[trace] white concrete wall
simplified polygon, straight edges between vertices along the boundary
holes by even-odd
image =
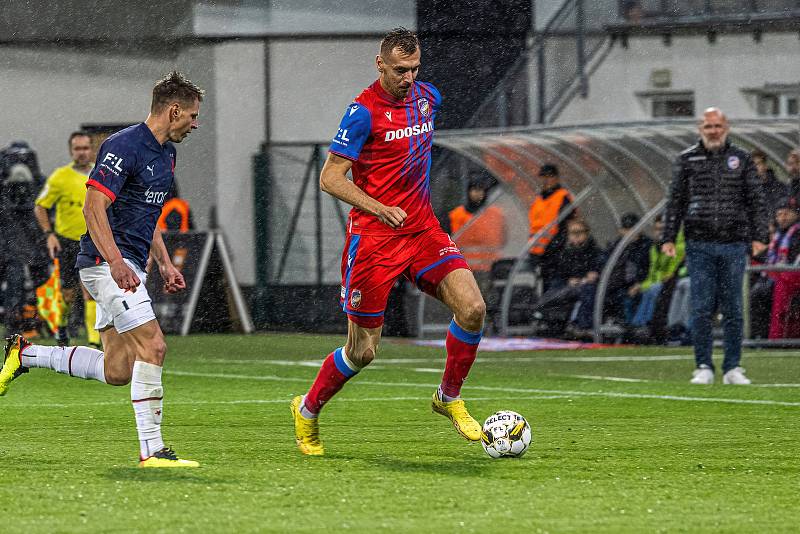
[[[255,256],[253,248],[254,231],[253,210],[252,156],[258,151],[265,139],[266,105],[265,94],[265,44],[259,41],[235,42],[231,41],[214,46],[214,71],[215,117],[216,189],[211,192],[216,197],[218,222],[227,237],[239,283],[249,285],[255,284]]]
[[[217,202],[213,192],[217,182],[217,162],[216,141],[217,103],[220,97],[214,85],[215,77],[214,49],[216,45],[207,44],[188,47],[181,51],[171,67],[180,69],[194,82],[207,91],[199,114],[199,128],[189,136],[186,141],[177,146],[176,179],[180,188],[180,194],[191,203],[193,221],[197,229],[204,230],[208,228],[211,206]]]
[[[354,33],[371,31],[382,32],[400,25],[414,30],[416,23],[416,0],[349,0],[345,2],[332,2],[328,0],[272,0],[268,2],[261,0],[241,0],[230,4],[200,1],[194,6],[193,29],[195,35],[264,35]]]
[[[3,105],[0,109],[0,145],[4,146],[14,140],[25,140],[37,151],[42,172],[48,175],[55,168],[69,162],[67,136],[83,124],[102,123],[136,123],[144,120],[149,110],[152,86],[156,80],[173,68],[180,68],[195,82],[207,88],[212,66],[201,46],[176,52],[167,50],[162,54],[129,51],[124,53],[98,52],[61,47],[57,48],[4,46],[0,48],[0,93],[3,97]],[[182,194],[192,202],[196,224],[203,229],[207,224],[207,213],[211,200],[200,194],[214,179],[214,155],[207,142],[214,134],[205,127],[213,120],[213,91],[208,98],[201,110],[200,129],[178,148],[176,173]]]
[[[0,48],[0,93],[3,105],[0,109],[0,143],[4,146],[13,140],[25,140],[38,152],[40,164],[45,175],[70,160],[66,141],[71,131],[86,123],[132,123],[144,120],[149,109],[152,84],[162,73],[167,62],[166,58],[141,55],[130,55],[74,50],[65,47],[39,48],[4,46]]]
[[[624,48],[617,43],[611,53],[589,81],[589,95],[587,99],[575,98],[557,120],[557,124],[596,121],[650,120],[650,110],[635,96],[636,92],[651,90],[650,75],[654,69],[669,69],[672,74],[672,90],[694,91],[696,112],[710,106],[718,106],[732,118],[753,118],[757,113],[740,89],[763,87],[765,83],[800,83],[800,41],[796,32],[788,33],[764,33],[760,43],[755,42],[750,34],[720,34],[715,44],[710,44],[704,36],[673,36],[672,46],[665,46],[660,37],[630,37],[628,48]]]
[[[378,52],[379,40],[371,38],[347,40],[272,40],[269,45],[269,99],[270,129],[272,141],[316,141],[331,140],[347,106],[362,90],[376,79],[375,57]]]
[[[181,193],[191,203],[196,229],[208,229],[211,206],[217,206],[219,223],[229,237],[236,271],[242,284],[254,284],[252,169],[250,160],[265,138],[265,97],[264,44],[258,41],[195,45],[179,49],[165,49],[163,53],[131,50],[121,53],[98,52],[63,48],[0,47],[0,90],[4,104],[0,110],[0,146],[15,140],[25,140],[37,151],[42,171],[46,174],[69,161],[66,138],[82,124],[103,123],[137,123],[147,118],[153,82],[175,67],[207,91],[200,113],[199,129],[177,147],[176,175]]]

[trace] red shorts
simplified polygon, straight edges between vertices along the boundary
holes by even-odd
[[[390,291],[398,277],[402,275],[416,285],[421,290],[435,297],[438,284],[451,272],[457,269],[470,269],[461,252],[446,232],[437,226],[418,233],[398,235],[370,235],[348,234],[342,258],[342,281],[340,301],[343,309],[354,323],[366,328],[375,328],[382,325],[384,313]]]

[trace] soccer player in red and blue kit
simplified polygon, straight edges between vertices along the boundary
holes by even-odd
[[[294,398],[291,403],[297,445],[304,455],[323,455],[324,449],[319,437],[318,416],[322,408],[346,383],[375,358],[389,292],[398,277],[403,276],[448,306],[454,314],[446,339],[447,358],[442,382],[432,399],[432,410],[449,418],[458,432],[469,441],[480,440],[481,426],[468,412],[460,395],[461,387],[475,359],[485,316],[485,305],[475,280],[461,252],[439,225],[430,202],[429,177],[434,120],[441,104],[441,96],[433,84],[416,81],[421,55],[417,35],[404,28],[397,28],[388,33],[383,40],[376,61],[379,79],[366,89],[348,106],[332,144],[320,178],[321,189],[352,206],[342,260],[341,306],[348,317],[348,335],[346,344],[328,355],[308,393]],[[347,173],[352,169],[353,181],[347,180]]]

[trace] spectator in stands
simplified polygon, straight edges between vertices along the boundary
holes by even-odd
[[[685,266],[679,269],[678,274],[670,300],[667,316],[667,336],[666,343],[669,345],[675,345],[686,346],[691,345],[691,279],[687,276]]]
[[[775,339],[797,336],[797,326],[790,328],[789,319],[792,300],[800,291],[800,272],[769,272],[759,279],[759,283],[754,284],[751,292],[752,314],[751,331],[753,336],[764,334],[766,312],[770,311],[769,317],[768,338]],[[777,229],[772,237],[767,254],[767,262],[771,265],[793,265],[800,254],[800,215],[792,201],[786,201],[776,212]],[[791,330],[792,336],[786,336]]]
[[[789,189],[784,183],[777,179],[772,169],[769,165],[768,156],[762,150],[756,149],[751,152],[752,160],[755,165],[756,171],[761,181],[764,192],[765,200],[770,220],[774,220],[775,212],[778,207],[782,205],[789,194]]]
[[[649,250],[652,245],[652,239],[644,234],[639,234],[625,246],[612,269],[607,286],[604,310],[604,317],[612,321],[617,320],[625,323],[625,300],[629,288],[645,279],[649,263]],[[578,339],[589,339],[593,337],[593,329],[596,289],[593,284],[586,284],[582,289],[566,330],[567,337]],[[605,264],[622,239],[630,233],[632,229],[639,221],[639,216],[634,213],[626,213],[621,218],[621,225],[618,231],[618,237],[609,244],[604,252],[601,263]]]
[[[742,284],[748,256],[762,253],[768,239],[768,219],[763,190],[749,153],[728,141],[729,125],[726,116],[717,108],[707,108],[698,124],[701,141],[679,154],[675,164],[667,202],[662,251],[669,256],[677,255],[676,239],[682,224],[686,235],[686,256],[691,285],[692,332],[696,367],[690,382],[694,384],[710,384],[714,383],[713,344],[713,321],[718,305],[723,315],[724,346],[723,379],[724,384],[750,384],[740,365],[742,337]]]
[[[86,231],[86,224],[82,210],[86,194],[86,182],[95,157],[89,134],[82,131],[72,132],[67,142],[72,162],[54,170],[39,193],[33,209],[33,214],[41,230],[46,236],[46,248],[51,259],[60,258],[60,271],[64,300],[68,306],[68,325],[59,328],[57,342],[62,346],[68,346],[70,336],[76,336],[81,323],[85,325],[89,345],[98,349],[101,343],[100,334],[95,328],[96,304],[81,283],[75,265],[80,247],[80,238]],[[48,211],[55,209],[55,218],[53,226]]]
[[[676,253],[673,257],[662,252],[658,244],[654,244],[649,250],[649,269],[645,280],[640,284],[634,284],[629,289],[628,294],[631,304],[638,301],[629,325],[637,329],[635,336],[638,340],[644,342],[649,341],[653,333],[651,326],[659,298],[670,298],[678,271],[683,262],[685,255],[685,243],[683,234],[679,233],[675,241]],[[654,229],[659,237],[664,231],[664,215],[660,213],[655,222]]]
[[[532,270],[539,268],[543,285],[544,293],[556,287],[561,279],[559,275],[559,254],[566,240],[566,221],[551,226],[545,231],[549,224],[556,220],[561,212],[569,208],[573,196],[561,185],[558,166],[547,163],[540,168],[539,175],[542,181],[540,192],[529,209],[530,237],[542,232],[543,233],[530,249],[530,263]],[[575,215],[573,211],[567,218],[571,218]]]
[[[591,235],[588,225],[581,219],[573,218],[567,222],[567,241],[558,256],[559,278],[554,287],[545,292],[537,302],[534,308],[548,323],[556,325],[556,330],[563,330],[569,318],[574,325],[575,319],[573,310],[583,294],[596,292],[596,284],[602,267],[603,257],[602,252]]]
[[[480,278],[488,279],[488,274],[493,263],[501,258],[506,242],[505,218],[502,208],[496,205],[485,205],[491,184],[491,178],[477,175],[470,179],[467,188],[467,198],[466,203],[450,211],[449,218],[451,234],[480,283]]]
[[[185,233],[194,229],[190,205],[187,200],[180,197],[177,181],[173,179],[173,184],[166,198],[162,208],[162,212],[157,222],[157,227],[163,232],[176,232]]]
[[[800,148],[791,151],[787,157],[786,166],[787,173],[789,180],[789,188],[790,196],[794,199],[795,205],[800,206]]]
[[[626,315],[626,305],[629,289],[645,280],[648,272],[650,261],[650,251],[653,241],[646,233],[641,233],[626,245],[611,272],[606,292],[605,315],[613,319],[619,319],[629,323],[633,313]],[[630,233],[632,228],[639,222],[639,216],[633,213],[626,213],[621,218],[621,226],[618,230],[618,237],[609,244],[605,252],[605,257],[609,258],[622,239]]]

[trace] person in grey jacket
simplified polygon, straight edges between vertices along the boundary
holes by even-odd
[[[699,122],[700,141],[681,153],[675,162],[666,210],[666,222],[662,239],[662,251],[668,255],[675,255],[675,240],[682,223],[686,239],[686,259],[691,285],[692,334],[696,365],[691,384],[712,384],[714,380],[714,365],[712,359],[713,337],[712,332],[714,316],[718,306],[723,315],[724,349],[723,384],[751,384],[740,365],[742,337],[742,282],[749,254],[757,255],[765,250],[768,239],[768,218],[763,190],[750,154],[728,141],[729,126],[726,116],[717,108],[707,108]]]

